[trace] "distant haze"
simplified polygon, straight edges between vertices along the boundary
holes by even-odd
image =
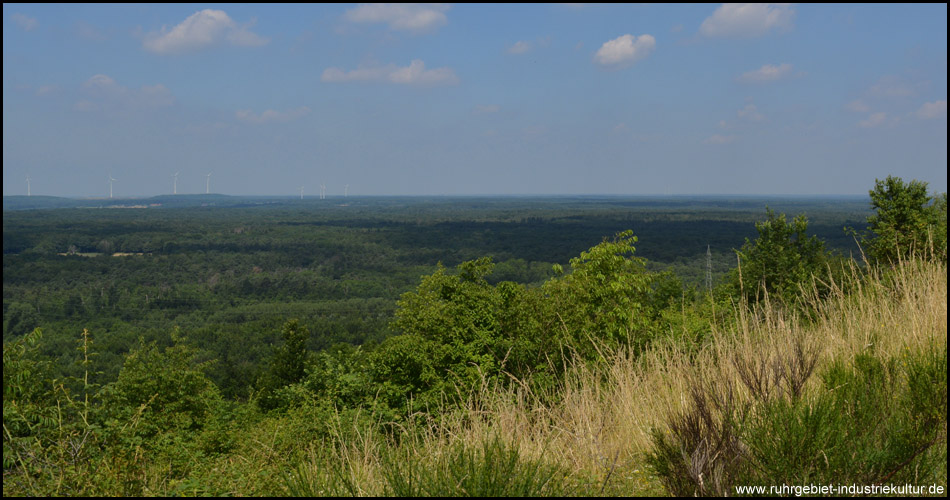
[[[41,195],[109,198],[111,174],[114,197],[140,197],[167,194],[289,195],[310,197],[347,195],[742,194],[788,195],[867,194],[875,179],[892,175],[929,182],[931,191],[947,190],[947,4],[838,5],[734,4],[714,5],[528,4],[524,5],[424,4],[156,4],[3,4],[3,195],[27,195]]]

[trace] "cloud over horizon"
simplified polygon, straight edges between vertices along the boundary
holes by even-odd
[[[146,36],[142,44],[148,51],[158,54],[175,54],[194,51],[217,45],[252,46],[260,46],[268,44],[268,39],[249,31],[250,24],[245,26],[240,25],[230,18],[223,10],[204,9],[190,16],[170,30],[164,27],[160,33],[152,33]]]
[[[795,10],[788,4],[749,4],[727,3],[717,8],[711,16],[704,20],[699,30],[702,35],[709,37],[744,38],[760,37],[774,31],[788,31],[794,26]]]
[[[78,111],[97,111],[101,110],[122,111],[153,109],[170,106],[175,103],[175,98],[170,91],[163,84],[145,85],[138,89],[132,89],[119,84],[112,78],[103,74],[96,74],[88,79],[80,88],[84,98],[77,102],[73,108]]]
[[[594,60],[599,64],[603,66],[614,67],[625,67],[645,58],[655,49],[656,43],[655,38],[649,34],[645,34],[638,37],[630,34],[626,34],[604,43],[594,56]]]
[[[449,4],[391,4],[379,3],[377,4],[361,4],[354,9],[346,11],[345,16],[347,20],[357,23],[383,23],[388,25],[391,29],[416,33],[428,32],[447,24],[447,16],[443,13],[449,9]]]

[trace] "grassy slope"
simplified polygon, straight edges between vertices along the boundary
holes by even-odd
[[[849,358],[864,351],[887,357],[947,343],[947,276],[945,264],[911,262],[900,265],[889,277],[877,273],[854,285],[849,295],[839,290],[826,300],[806,299],[806,303],[817,311],[817,318],[807,324],[769,304],[750,313],[735,309],[731,327],[714,330],[714,341],[699,349],[670,342],[635,360],[620,352],[601,371],[575,367],[563,389],[563,400],[555,406],[538,405],[533,395],[517,391],[501,391],[486,388],[474,397],[467,411],[434,425],[428,436],[403,440],[403,452],[435,467],[451,448],[461,444],[474,449],[499,434],[526,456],[561,466],[575,495],[650,495],[666,493],[645,465],[644,455],[651,449],[650,430],[663,427],[671,414],[684,410],[691,379],[730,381],[742,387],[733,364],[719,362],[739,357],[779,355],[789,350],[794,338],[818,353],[817,373],[833,359]],[[364,435],[343,447],[337,458],[342,460],[341,474],[351,478],[359,494],[386,494],[384,470],[388,461],[379,450],[390,448]],[[326,471],[327,457],[313,459],[303,468],[318,477]],[[940,473],[946,486],[946,468]],[[333,480],[323,486],[332,490]],[[808,383],[817,384],[815,376]]]
[[[803,292],[806,307],[817,312],[807,322],[768,304],[752,312],[737,307],[725,312],[727,319],[703,346],[674,340],[655,346],[636,359],[622,352],[611,354],[601,368],[572,367],[555,404],[540,404],[538,396],[525,391],[486,387],[472,396],[465,411],[450,412],[427,424],[425,433],[396,428],[387,440],[367,411],[341,413],[336,422],[315,421],[318,417],[304,409],[261,418],[252,408],[242,409],[230,425],[233,444],[224,454],[187,460],[174,475],[166,462],[140,462],[137,452],[126,461],[98,461],[83,494],[122,495],[131,490],[146,495],[364,495],[462,493],[461,488],[492,487],[467,493],[529,495],[665,495],[664,487],[646,465],[653,429],[665,429],[671,416],[682,411],[689,402],[690,381],[699,379],[742,388],[733,360],[737,357],[767,359],[785,354],[795,342],[818,353],[818,373],[832,361],[868,352],[891,358],[936,344],[945,348],[947,335],[947,265],[914,261],[902,264],[895,271],[851,280],[848,294],[840,290],[820,302]],[[313,427],[331,426],[331,440],[311,439]],[[14,487],[5,471],[4,496],[31,492]],[[946,486],[946,465],[932,480]],[[939,453],[946,454],[945,419]],[[394,489],[394,474],[405,480],[402,489]],[[814,376],[804,390],[814,391],[819,383]],[[513,449],[520,459],[508,460]],[[522,480],[513,488],[510,478]],[[485,453],[495,453],[491,460],[484,459]]]

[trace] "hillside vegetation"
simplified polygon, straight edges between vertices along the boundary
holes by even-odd
[[[633,231],[619,231],[534,283],[490,279],[498,264],[487,256],[436,269],[399,297],[390,327],[395,334],[365,345],[336,343],[314,351],[307,324],[289,317],[243,398],[226,396],[210,376],[217,361],[184,329],[173,329],[168,345],[143,339],[125,355],[115,378],[96,376],[98,332],[84,328],[61,359],[77,359],[72,370],[41,352],[47,334],[40,328],[4,341],[4,495],[283,495],[504,496],[736,495],[743,486],[821,485],[946,485],[947,346],[946,196],[929,197],[919,183],[887,178],[871,191],[873,213],[867,231],[856,235],[870,253],[860,261],[828,251],[823,240],[807,234],[809,220],[768,211],[738,252],[738,264],[711,288],[685,287],[674,272],[653,269],[638,253]]]

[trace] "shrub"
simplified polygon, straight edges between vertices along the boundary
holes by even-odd
[[[411,453],[411,448],[385,452],[382,459],[383,474],[386,480],[386,494],[401,497],[420,496],[443,497],[451,496],[478,497],[510,496],[517,497],[542,496],[563,496],[568,493],[563,479],[565,475],[557,468],[536,460],[523,459],[515,446],[509,445],[496,436],[484,440],[478,450],[458,443],[444,456],[434,457],[403,456],[402,452]]]
[[[814,365],[813,353],[798,350],[782,358],[749,362],[738,360],[736,368],[751,397],[742,398],[728,382],[693,382],[689,409],[671,418],[666,432],[655,430],[649,460],[672,495],[732,495],[736,485],[857,484],[861,485],[918,483],[930,479],[935,481],[942,457],[934,445],[946,441],[946,344],[941,347],[907,354],[899,359],[884,359],[865,352],[850,359],[836,359],[821,374],[822,385],[808,398],[802,391]]]

